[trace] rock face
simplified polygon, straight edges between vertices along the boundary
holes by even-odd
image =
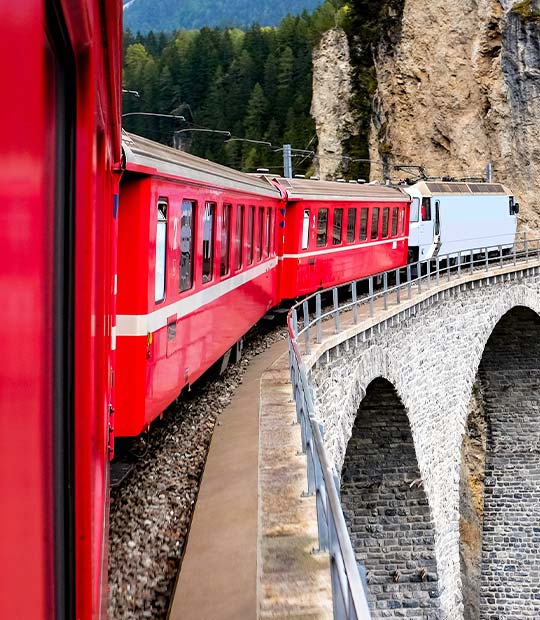
[[[372,178],[379,178],[390,170],[392,164],[425,164],[429,175],[482,176],[488,161],[493,164],[493,179],[507,184],[521,202],[520,225],[522,230],[540,229],[540,195],[536,188],[540,175],[540,147],[538,141],[540,124],[540,2],[533,0],[517,2],[510,0],[433,0],[427,4],[424,0],[404,0],[400,40],[393,49],[381,48],[376,63],[378,86],[375,98],[369,156],[388,165],[372,165]]]
[[[318,140],[318,157],[316,161],[316,171],[322,179],[333,179],[339,172],[343,154],[343,143],[354,131],[354,120],[350,110],[350,101],[352,94],[350,57],[347,37],[343,29],[337,28],[326,32],[313,53],[313,89],[311,113],[315,121]]]

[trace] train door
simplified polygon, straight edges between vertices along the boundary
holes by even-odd
[[[435,210],[430,197],[423,197],[421,203],[419,227],[419,244],[420,248],[419,255],[419,260],[426,260],[432,257],[437,246],[440,235],[440,227],[438,219],[438,206]]]
[[[56,620],[62,620],[74,617],[75,603],[74,469],[74,236],[74,185],[75,81],[74,61],[61,12],[55,2],[47,3],[45,49],[46,161],[48,165],[45,177],[50,212],[52,216],[52,229],[50,254],[52,261],[52,317],[53,421],[54,539]]]

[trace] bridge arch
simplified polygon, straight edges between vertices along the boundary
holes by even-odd
[[[438,619],[440,610],[437,564],[435,554],[435,530],[419,469],[413,438],[406,409],[394,386],[386,379],[380,376],[370,382],[359,406],[347,447],[341,473],[341,498],[345,517],[357,558],[367,570],[368,593],[373,619],[401,617]]]
[[[460,561],[465,620],[493,617],[536,618],[540,616],[540,602],[537,587],[540,567],[540,317],[534,303],[529,305],[516,305],[501,316],[490,333],[481,357],[471,395],[461,449],[460,509]]]

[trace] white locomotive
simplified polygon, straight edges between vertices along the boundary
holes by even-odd
[[[424,261],[440,256],[448,255],[453,256],[469,254],[471,250],[494,250],[501,247],[506,254],[513,246],[516,232],[519,204],[515,202],[514,197],[502,184],[492,183],[450,182],[434,181],[426,180],[403,188],[411,197],[409,244],[409,262]]]

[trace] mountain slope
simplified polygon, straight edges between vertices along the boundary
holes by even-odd
[[[289,13],[298,14],[305,9],[311,11],[320,4],[322,0],[157,0],[124,0],[124,28],[134,32],[163,31],[169,31],[184,28],[188,29],[219,26],[244,26],[258,23],[264,26],[277,25],[282,18]]]

